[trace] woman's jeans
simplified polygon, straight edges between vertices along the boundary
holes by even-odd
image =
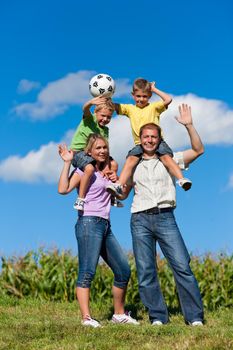
[[[180,306],[186,322],[203,321],[203,307],[200,293],[197,282],[189,266],[190,261],[190,257],[178,228],[173,213],[173,209],[155,214],[141,212],[132,214],[131,221],[131,228],[133,243],[133,249],[135,257],[139,284],[139,290],[141,299],[144,305],[148,308],[150,320],[159,320],[164,323],[168,323],[168,312],[160,287],[157,274],[157,269],[155,261],[156,245],[157,241],[173,272],[179,297]]]
[[[114,275],[114,286],[124,289],[127,285],[130,277],[130,268],[126,257],[111,230],[111,226],[109,221],[100,217],[90,216],[80,216],[75,227],[75,231],[78,244],[79,271],[77,283],[77,287],[89,288],[94,277],[100,255],[113,271]]]

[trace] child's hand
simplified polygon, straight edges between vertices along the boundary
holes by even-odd
[[[104,177],[113,182],[114,184],[118,179],[118,177],[116,172],[111,170],[108,170],[104,172]]]
[[[97,105],[95,106],[105,103],[108,99],[108,98],[104,96],[99,96],[97,97],[96,97],[91,100],[90,101],[92,105]]]
[[[192,123],[192,118],[191,107],[186,104],[183,104],[179,106],[179,111],[180,115],[177,117],[176,115],[175,118],[177,121],[185,126],[193,124]]]
[[[154,92],[154,90],[156,87],[156,82],[154,81],[150,83],[151,85],[151,91]]]
[[[71,162],[73,158],[74,154],[75,153],[71,150],[68,150],[68,149],[66,144],[59,144],[58,147],[58,151],[61,158],[66,162]]]

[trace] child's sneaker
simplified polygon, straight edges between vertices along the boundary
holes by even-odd
[[[74,209],[81,211],[85,210],[84,209],[85,200],[82,198],[77,197],[76,201],[73,206]]]
[[[123,194],[122,190],[122,186],[120,184],[116,183],[113,183],[106,186],[106,188],[107,192],[117,197],[117,198],[121,198],[121,197]]]
[[[82,320],[81,323],[83,326],[87,326],[95,328],[101,327],[101,325],[98,321],[93,319],[89,316],[86,316],[85,319]]]
[[[116,324],[128,324],[139,325],[140,323],[135,319],[130,316],[130,312],[126,312],[123,314],[114,314],[112,317],[112,322]]]
[[[192,185],[192,184],[191,180],[190,180],[186,178],[182,178],[182,179],[177,180],[177,184],[181,187],[186,191],[190,189]]]
[[[124,207],[124,204],[120,201],[114,196],[112,194],[111,199],[111,205],[115,207],[120,208]]]

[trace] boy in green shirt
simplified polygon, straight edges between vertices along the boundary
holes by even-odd
[[[115,108],[114,104],[111,100],[104,97],[96,97],[85,103],[83,107],[83,118],[76,130],[71,142],[70,148],[74,153],[74,158],[72,164],[75,168],[81,169],[84,173],[81,179],[79,190],[79,194],[74,205],[75,209],[83,211],[86,192],[90,182],[90,180],[95,170],[95,162],[93,158],[84,151],[84,150],[88,136],[93,133],[99,134],[108,140],[109,130],[107,126],[106,126],[110,121]],[[105,173],[109,173],[109,179],[116,182],[116,174],[118,165],[112,158],[102,171]],[[91,113],[90,108],[94,105],[96,106],[93,114]],[[120,207],[119,203],[115,204],[113,204]]]

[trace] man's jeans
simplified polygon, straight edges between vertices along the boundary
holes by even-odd
[[[166,212],[162,212],[157,214],[139,213],[132,214],[131,221],[131,229],[133,241],[133,247],[136,263],[139,286],[140,297],[144,305],[148,308],[150,320],[159,320],[164,323],[168,323],[168,312],[160,287],[157,274],[157,270],[155,262],[156,246],[157,241],[173,272],[176,284],[182,311],[186,322],[203,321],[203,307],[200,293],[197,282],[189,266],[190,261],[190,257],[187,250],[175,220],[172,209]]]
[[[103,218],[92,216],[80,216],[75,226],[78,245],[79,271],[77,283],[77,286],[84,288],[89,288],[94,277],[99,258],[101,256],[113,271],[114,275],[114,286],[120,288],[124,288],[127,286],[130,276],[130,268],[126,257],[115,237],[112,232],[110,222]]]

